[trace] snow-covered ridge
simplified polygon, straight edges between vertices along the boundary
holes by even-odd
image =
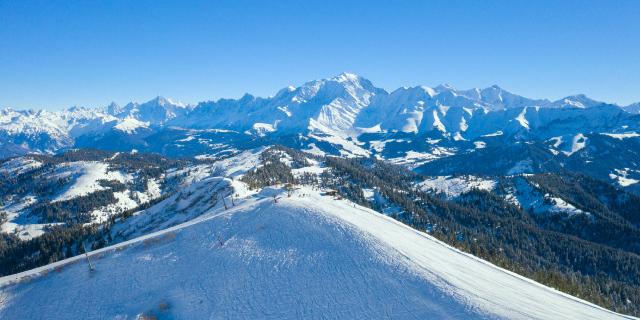
[[[431,237],[371,210],[303,188],[288,197],[276,188],[249,195],[227,211],[218,206],[201,217],[181,225],[89,253],[96,271],[90,272],[83,255],[16,275],[0,278],[0,318],[37,318],[43,315],[54,318],[132,318],[142,316],[199,318],[208,317],[235,318],[292,318],[320,316],[342,318],[411,318],[608,319],[628,318],[544,286],[461,252]],[[271,195],[280,193],[280,200],[275,204]],[[297,293],[313,290],[313,295]]]
[[[93,161],[78,161],[80,162],[66,163],[59,166],[56,173],[51,179],[74,178],[73,184],[61,192],[53,201],[53,202],[66,200],[81,196],[100,190],[106,189],[99,184],[100,180],[114,180],[123,183],[133,179],[117,171],[108,171],[108,163]]]

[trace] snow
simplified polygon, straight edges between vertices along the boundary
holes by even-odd
[[[553,137],[548,140],[553,142],[553,146],[554,148],[558,148],[563,142],[563,140],[562,136],[557,136],[559,137]]]
[[[315,143],[311,143],[308,145],[308,149],[304,149],[303,151],[313,155],[321,156],[325,156],[327,154],[319,148],[317,147]]]
[[[159,182],[154,179],[148,179],[147,182],[146,191],[144,192],[134,191],[135,197],[137,199],[138,204],[144,204],[158,198],[162,195],[161,188]],[[131,209],[131,207],[125,209]]]
[[[363,133],[378,133],[383,131],[381,128],[381,123],[379,123],[371,127],[366,128],[362,128],[358,127],[357,130]]]
[[[324,141],[341,147],[340,152],[343,156],[349,157],[353,157],[362,156],[366,157],[370,156],[370,152],[360,146],[358,141],[354,139],[349,140],[343,137],[336,135],[322,135],[310,134],[309,137],[313,138],[320,141]]]
[[[373,201],[375,200],[376,192],[374,189],[368,188],[362,188],[364,198],[368,200],[369,201]]]
[[[483,135],[481,136],[484,137],[490,137],[499,136],[503,135],[503,131],[496,131],[496,132]]]
[[[138,129],[143,128],[148,128],[150,122],[146,122],[140,121],[132,117],[128,117],[118,122],[118,124],[113,127],[118,130],[129,134],[136,133]]]
[[[57,225],[57,223],[38,223],[33,221],[34,219],[22,213],[25,208],[36,203],[39,200],[33,196],[28,196],[18,199],[13,199],[13,197],[6,203],[2,206],[0,206],[0,211],[3,211],[7,213],[7,221],[0,226],[0,231],[9,234],[15,234],[22,240],[28,240],[39,236],[45,233],[46,229],[51,226]]]
[[[622,319],[622,316],[539,284],[457,250],[424,233],[416,231],[390,218],[352,203],[323,196],[306,187],[288,198],[282,192],[276,204],[269,195],[255,194],[226,211],[218,206],[205,215],[183,224],[110,247],[94,251],[90,255],[96,270],[90,273],[82,255],[26,272],[0,279],[0,318],[17,319],[47,318],[52,319],[93,318],[133,318],[143,315],[165,318],[225,318],[246,319],[265,318],[282,319],[305,318],[418,318],[601,319]]]
[[[618,182],[620,186],[626,187],[636,183],[640,182],[640,180],[627,178],[625,177],[618,177]]]
[[[586,146],[588,138],[583,135],[583,134],[579,133],[572,138],[571,148],[567,151],[563,151],[564,155],[570,156],[576,152],[583,149]]]
[[[187,190],[193,185],[207,178],[218,175],[236,177],[259,164],[259,154],[264,149],[254,149],[215,163],[195,165],[180,169],[169,169],[166,174],[159,177],[146,179],[145,191],[135,190],[131,188],[113,193],[116,201],[107,205],[99,207],[87,212],[92,219],[86,224],[105,222],[111,217],[119,213],[136,208],[159,198],[163,195],[162,185],[167,178],[178,184],[166,191],[171,192],[176,188],[182,191]],[[115,180],[124,184],[129,185],[137,179],[135,174],[127,174],[117,171],[109,171],[109,163],[90,161],[60,163],[47,178],[53,180],[61,178],[70,180],[51,201],[54,202],[67,200],[106,189],[100,185],[100,180]],[[34,197],[28,196],[23,198],[13,197],[6,200],[4,204],[0,206],[0,210],[8,213],[8,221],[2,225],[1,232],[14,233],[22,239],[30,239],[42,235],[49,226],[55,225],[55,223],[48,224],[40,223],[37,217],[30,217],[28,207],[39,200]],[[203,213],[196,210],[187,214],[182,214],[176,219],[183,223],[185,218],[191,218]],[[156,217],[154,221],[167,220]],[[149,226],[139,227],[143,230]]]
[[[41,223],[39,217],[30,215],[29,207],[40,201],[48,201],[55,202],[67,200],[86,195],[106,188],[100,185],[100,180],[115,180],[128,186],[136,179],[135,174],[123,173],[119,171],[110,171],[108,163],[96,161],[77,161],[58,164],[52,171],[39,178],[55,181],[62,178],[65,183],[59,187],[58,193],[51,199],[39,199],[33,196],[19,197],[15,195],[10,195],[5,198],[4,204],[0,206],[0,211],[7,212],[7,222],[2,225],[1,231],[7,233],[13,233],[24,240],[35,238],[45,233],[47,228],[60,223]],[[111,216],[137,207],[158,198],[162,195],[161,185],[162,176],[158,179],[147,179],[145,191],[127,190],[114,192],[115,202],[85,212],[91,217],[87,224],[107,221]],[[25,163],[24,170],[32,166],[38,167],[42,164],[31,162],[28,157],[16,159],[13,164]],[[191,175],[183,180],[194,179]],[[7,168],[14,168],[7,165]]]
[[[233,177],[239,177],[243,174],[259,165],[260,161],[260,153],[267,148],[259,148],[245,151],[235,156],[218,161],[213,164],[213,170],[216,176]]]
[[[462,118],[461,119],[459,125],[460,131],[464,131],[463,132],[467,130],[468,129],[468,125],[467,122],[464,117]]]
[[[585,108],[584,104],[583,104],[579,101],[575,101],[567,99],[564,99],[563,102],[568,106],[570,106],[578,108]]]
[[[591,215],[587,212],[585,212],[577,208],[560,197],[548,194],[543,194],[539,191],[538,187],[530,182],[524,177],[524,176],[514,177],[515,186],[514,186],[515,190],[511,190],[507,199],[514,204],[519,206],[524,210],[533,210],[534,213],[542,214],[543,213],[565,213],[570,216],[578,214],[582,214]]]
[[[433,127],[442,132],[446,132],[446,129],[444,125],[441,121],[436,110],[433,110],[432,115],[433,113]]]
[[[496,185],[496,181],[479,177],[470,175],[466,176],[460,176],[456,177],[446,176],[442,176],[430,177],[419,183],[418,186],[423,190],[432,190],[445,193],[450,198],[456,197],[473,189],[477,189],[489,191],[493,190]]]
[[[43,165],[42,163],[30,158],[26,157],[20,157],[9,160],[5,162],[0,165],[0,174],[4,174],[13,176],[17,176],[19,175],[40,167]]]
[[[319,175],[324,172],[325,169],[319,166],[315,165],[311,166],[293,169],[291,170],[294,177],[298,177],[305,173],[309,173]]]
[[[155,179],[148,179],[145,192],[139,191],[127,190],[120,192],[114,192],[114,196],[117,200],[116,203],[111,204],[96,209],[91,212],[92,219],[91,223],[100,222],[104,222],[113,215],[128,210],[134,209],[142,205],[150,202],[161,197],[162,195],[161,184]],[[189,176],[184,180],[193,180],[193,177]]]
[[[193,136],[190,135],[185,138],[177,140],[179,142],[186,142],[191,141],[197,139]]]
[[[179,170],[171,171],[167,173],[167,178],[170,178],[183,175],[188,173],[187,177],[182,178],[182,187],[187,187],[191,184],[212,176],[233,177],[239,177],[246,172],[256,167],[260,164],[260,155],[266,148],[262,147],[241,152],[233,156],[219,160],[210,164],[201,164],[189,167]],[[199,159],[204,159],[207,157],[203,156]]]
[[[547,149],[555,155],[562,153],[567,156],[570,156],[586,147],[588,139],[583,133],[578,133],[574,135],[573,134],[561,136],[557,136],[549,138],[547,142],[551,143],[552,148]]]
[[[473,144],[474,142],[475,149],[481,149],[486,148],[486,143],[482,141],[474,141]]]
[[[614,172],[610,173],[609,176],[612,179],[616,181],[619,185],[623,187],[627,187],[631,185],[636,184],[640,182],[640,180],[629,177],[631,173],[635,172],[640,179],[640,172],[637,171],[639,170],[632,170],[629,168],[625,168],[623,169],[615,169]]]
[[[64,223],[41,223],[19,224],[11,222],[6,222],[2,227],[2,231],[8,233],[12,233],[17,235],[19,239],[24,240],[28,240],[39,237],[45,233],[47,228],[50,227],[63,224]]]
[[[86,195],[93,192],[106,189],[99,184],[99,180],[116,180],[123,183],[132,179],[129,175],[124,174],[118,171],[108,171],[108,163],[88,161],[80,161],[76,162],[64,163],[58,166],[56,175],[52,178],[60,178],[71,177],[75,182],[52,201],[59,201],[68,200],[80,196]]]
[[[149,233],[168,228],[193,219],[199,219],[202,215],[211,210],[224,207],[222,197],[226,196],[228,205],[230,201],[228,197],[234,194],[234,198],[242,198],[255,193],[247,189],[243,183],[221,177],[210,176],[179,189],[175,194],[148,209],[136,212],[132,217],[113,227],[113,233],[118,240],[128,240]]]
[[[603,135],[604,135],[617,139],[621,140],[631,138],[640,137],[640,134],[639,134],[635,132],[629,132],[627,133],[599,133]]]
[[[522,127],[528,130],[529,128],[529,123],[526,118],[527,107],[523,108],[521,112],[515,119]]]
[[[379,153],[380,152],[382,152],[385,148],[386,144],[390,142],[404,142],[404,140],[400,139],[388,139],[384,140],[375,140],[369,141],[370,149],[372,149]]]
[[[517,162],[507,173],[509,175],[525,173],[529,173],[533,171],[532,166],[532,161],[529,159],[525,159],[527,160],[522,160]]]
[[[276,131],[274,125],[265,123],[261,123],[257,122],[258,123],[254,123],[252,127],[252,131],[256,133],[257,135],[262,136],[267,135],[265,134],[270,133]]]
[[[453,137],[454,141],[466,141],[466,139],[459,133],[461,132],[456,132]]]
[[[586,213],[579,209],[562,199],[558,197],[549,196],[548,194],[545,194],[544,198],[551,203],[551,207],[547,210],[554,213],[559,212],[567,213],[570,215],[581,214]]]
[[[602,104],[602,102],[596,101],[591,99],[587,97],[583,94],[579,94],[577,95],[569,96],[549,104],[548,107],[555,108],[572,108],[581,109],[590,108]]]
[[[450,156],[456,154],[451,150],[446,148],[440,147],[436,147],[430,151],[432,152],[418,152],[410,150],[405,152],[405,156],[387,159],[390,162],[399,165],[404,165],[410,168],[414,168],[424,163],[445,157]]]

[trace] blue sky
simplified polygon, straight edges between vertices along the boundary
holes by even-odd
[[[513,92],[534,98],[559,98],[571,94],[584,93],[595,99],[622,104],[640,101],[640,1],[297,1],[28,1],[0,0],[0,106],[57,109],[74,105],[92,106],[148,100],[160,94],[190,103],[224,97],[239,97],[246,92],[263,96],[273,95],[280,88],[348,71],[364,76],[380,87],[390,90],[401,86],[450,84],[459,88],[482,87],[497,84]]]

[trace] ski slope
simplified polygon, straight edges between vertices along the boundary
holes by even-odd
[[[96,269],[91,273],[83,255],[16,275],[0,278],[0,319],[135,319],[144,315],[165,319],[296,319],[302,318],[361,319],[461,319],[620,319],[625,317],[536,283],[452,248],[426,234],[414,230],[388,217],[344,200],[337,200],[307,188],[298,189],[290,198],[277,189],[270,188],[248,196],[227,211],[219,207],[189,222],[91,253],[90,257]],[[276,204],[273,200],[273,194],[280,196]]]

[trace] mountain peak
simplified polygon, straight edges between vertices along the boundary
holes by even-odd
[[[145,104],[155,104],[159,106],[169,106],[167,105],[178,107],[184,107],[187,105],[179,101],[176,101],[170,98],[167,98],[162,96],[158,96],[146,102]]]
[[[122,110],[122,108],[116,103],[112,101],[106,108],[106,112],[111,115],[114,115],[120,113]]]
[[[241,102],[247,102],[255,99],[256,97],[253,95],[249,93],[245,93],[239,100]]]
[[[87,110],[87,108],[75,105],[70,107],[67,110],[67,111],[72,112],[78,111]]]
[[[345,72],[343,72],[338,75],[330,79],[340,82],[346,82],[344,81],[353,82],[358,81],[362,79],[363,78],[353,73]]]
[[[592,99],[588,97],[584,94],[576,94],[569,96],[565,97],[557,101],[553,102],[554,107],[562,107],[583,108],[589,108],[603,103]]]
[[[443,83],[435,87],[434,89],[439,92],[444,91],[455,91],[456,89],[451,85],[447,83]]]
[[[156,97],[148,101],[147,103],[155,103],[155,104],[163,106],[164,105],[169,104],[169,100],[162,96],[156,96]]]

